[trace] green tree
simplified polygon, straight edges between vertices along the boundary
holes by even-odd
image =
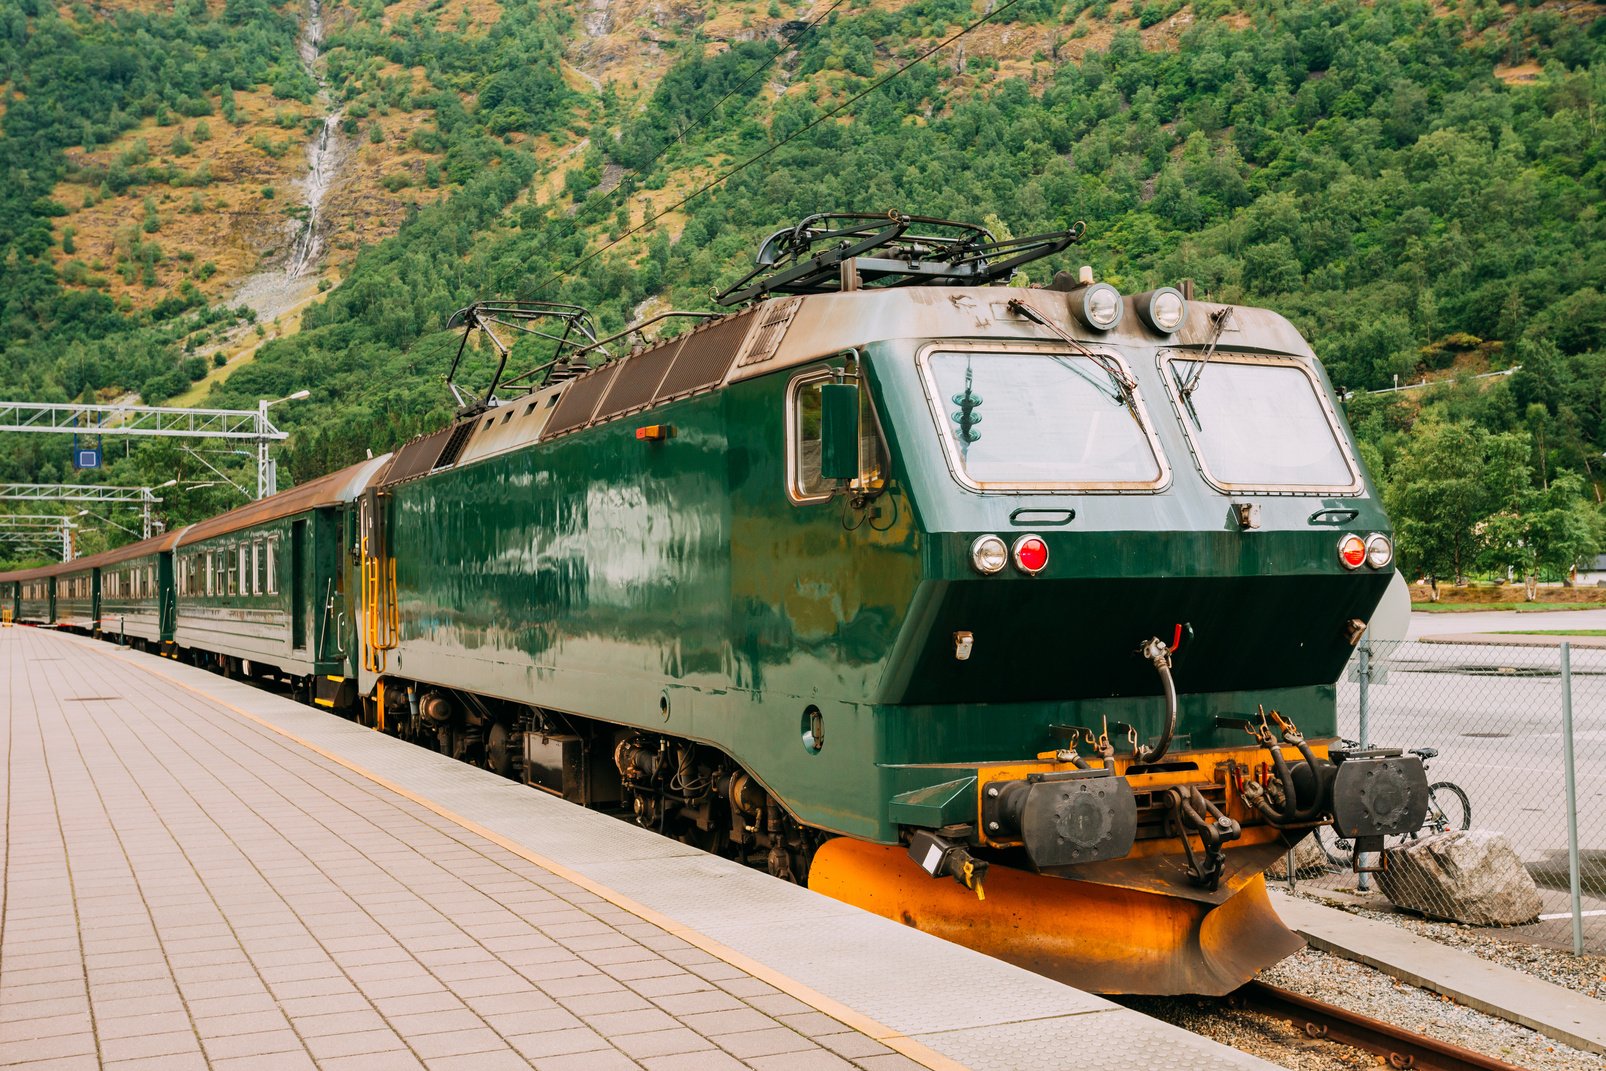
[[[1449,578],[1459,585],[1477,561],[1486,537],[1487,520],[1494,511],[1511,506],[1527,485],[1527,441],[1517,433],[1493,434],[1468,422],[1427,422],[1417,427],[1412,443],[1393,463],[1385,500],[1394,518],[1400,568],[1409,576],[1427,576],[1437,600],[1439,580]]]
[[[1523,576],[1526,600],[1534,601],[1541,573],[1557,575],[1570,584],[1570,572],[1579,561],[1596,553],[1601,544],[1601,517],[1585,498],[1586,481],[1575,473],[1559,473],[1546,488],[1521,491],[1512,506],[1490,517],[1484,525],[1485,560],[1494,567],[1511,569]]]

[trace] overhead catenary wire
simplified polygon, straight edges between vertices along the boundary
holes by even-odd
[[[1024,0],[1007,0],[1000,5],[893,71],[883,76],[861,91],[816,118],[798,130],[745,160],[663,209],[646,216],[640,224],[630,228],[597,249],[531,287],[526,293],[533,294],[562,279],[657,221],[724,183],[747,168],[770,156],[793,141],[834,117],[949,45],[1020,4]]]

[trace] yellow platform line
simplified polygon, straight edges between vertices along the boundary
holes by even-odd
[[[932,1071],[966,1071],[966,1066],[810,987],[600,883],[448,809],[403,786],[262,717],[152,667],[140,665],[126,658],[119,658],[151,676],[157,677],[247,719],[422,807],[444,819],[572,883],[763,982],[866,1035]]]

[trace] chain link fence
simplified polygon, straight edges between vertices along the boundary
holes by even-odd
[[[1388,840],[1386,870],[1358,875],[1352,867],[1354,846],[1325,829],[1303,843],[1295,858],[1296,884],[1385,896],[1399,907],[1425,916],[1476,925],[1518,927],[1525,936],[1574,951],[1606,952],[1606,639],[1473,635],[1392,643],[1363,640],[1338,686],[1339,734],[1375,746],[1433,750],[1424,758],[1432,791],[1427,823],[1416,836]],[[1362,867],[1382,865],[1378,855],[1362,855]]]

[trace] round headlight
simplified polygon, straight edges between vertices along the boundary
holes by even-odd
[[[1004,541],[998,536],[989,534],[978,537],[973,543],[971,549],[971,560],[974,568],[983,575],[996,574],[1004,568],[1008,560],[1008,549]]]
[[[1034,575],[1046,567],[1048,559],[1048,549],[1045,541],[1039,535],[1022,535],[1014,545],[1013,554],[1016,565],[1023,572]]]
[[[1393,553],[1391,541],[1385,536],[1381,534],[1371,534],[1366,541],[1366,562],[1372,569],[1383,569],[1388,567],[1392,561]]]
[[[1367,543],[1357,534],[1348,534],[1342,538],[1338,547],[1338,553],[1342,564],[1347,568],[1352,570],[1360,567],[1365,561],[1367,557]]]
[[[1107,331],[1113,328],[1120,322],[1123,312],[1123,300],[1119,290],[1107,283],[1097,283],[1080,287],[1072,292],[1070,299],[1071,311],[1076,318],[1089,328],[1100,331]]]
[[[1154,330],[1163,334],[1171,334],[1179,329],[1186,315],[1186,301],[1178,290],[1168,287],[1163,287],[1134,297],[1134,304],[1142,319]]]

